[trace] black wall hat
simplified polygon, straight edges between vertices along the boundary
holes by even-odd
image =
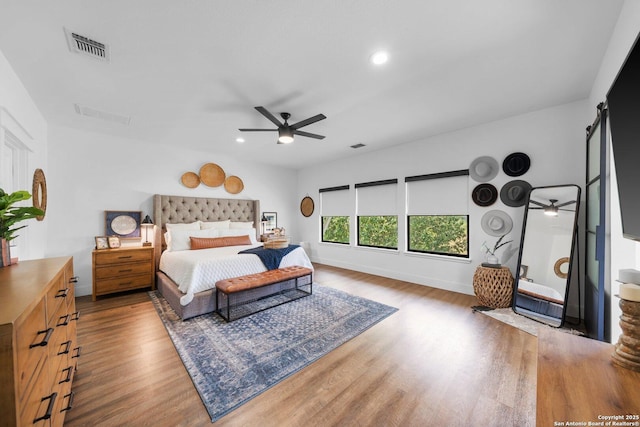
[[[497,200],[498,194],[496,187],[491,184],[486,183],[476,186],[472,192],[472,199],[476,205],[484,207],[492,205]]]
[[[529,157],[526,153],[517,152],[509,155],[504,159],[503,164],[503,171],[509,176],[515,177],[520,176],[524,174],[529,170],[531,162]]]
[[[507,183],[501,188],[500,195],[501,201],[506,205],[512,207],[519,207],[525,205],[528,195],[532,188],[532,187],[528,182],[521,180],[514,180]]]

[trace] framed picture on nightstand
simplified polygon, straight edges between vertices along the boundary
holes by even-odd
[[[109,248],[109,244],[108,239],[106,236],[96,236],[95,239],[96,244],[95,248],[98,250],[104,249],[108,249]]]
[[[105,235],[110,236],[116,236],[122,239],[139,239],[141,236],[141,211],[105,211]]]
[[[114,248],[120,248],[121,244],[119,237],[115,236],[109,236],[108,239],[108,244],[109,248],[113,249]]]

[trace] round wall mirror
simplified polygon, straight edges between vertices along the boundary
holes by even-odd
[[[300,209],[303,216],[307,217],[311,216],[314,211],[314,202],[312,198],[308,196],[307,196],[302,199],[300,206]]]

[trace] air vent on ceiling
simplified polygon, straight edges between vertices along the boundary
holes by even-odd
[[[103,120],[122,124],[127,126],[130,124],[131,118],[130,116],[125,116],[106,112],[95,109],[77,104],[74,104],[75,111],[82,116],[90,117]]]
[[[359,143],[357,144],[351,145],[350,147],[355,149],[365,147],[365,144]]]
[[[108,45],[70,31],[65,28],[65,32],[69,49],[73,52],[85,55],[97,59],[108,62],[110,59],[110,54]]]

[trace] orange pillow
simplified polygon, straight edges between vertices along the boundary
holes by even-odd
[[[245,245],[252,245],[249,235],[242,235],[240,236],[230,236],[222,237],[206,238],[190,237],[191,250],[194,250],[210,248],[224,247],[228,246]]]

